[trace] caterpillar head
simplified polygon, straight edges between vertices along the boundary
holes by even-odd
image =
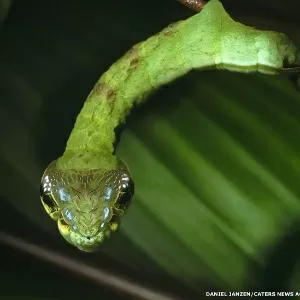
[[[134,185],[129,172],[126,167],[118,170],[61,170],[57,168],[55,160],[48,166],[43,175],[40,188],[40,195],[42,203],[48,215],[57,222],[60,233],[69,243],[86,252],[92,252],[97,250],[101,244],[110,233],[118,228],[121,216],[128,206],[134,193]]]

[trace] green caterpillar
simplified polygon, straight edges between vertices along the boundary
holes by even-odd
[[[122,124],[133,106],[143,102],[148,94],[163,85],[193,70],[220,69],[247,73],[256,72],[267,74],[277,74],[283,71],[284,63],[290,66],[300,64],[300,53],[293,44],[284,34],[268,31],[260,31],[233,21],[218,0],[211,0],[202,11],[189,19],[172,24],[156,35],[136,45],[104,73],[89,95],[77,119],[63,155],[48,166],[43,175],[41,183],[41,201],[47,213],[57,222],[60,233],[67,241],[81,250],[88,252],[97,250],[106,237],[118,228],[120,219],[130,202],[134,193],[134,185],[129,171],[125,164],[114,155],[115,128]]]

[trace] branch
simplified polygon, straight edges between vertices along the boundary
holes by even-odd
[[[177,0],[177,1],[191,9],[197,12],[200,12],[203,8],[206,3],[206,1],[202,0]]]
[[[130,299],[151,300],[153,299],[158,300],[184,300],[176,296],[166,294],[159,291],[135,282],[132,280],[126,279],[118,275],[110,273],[106,271],[98,269],[91,265],[89,265],[82,261],[76,260],[65,255],[43,247],[12,236],[0,231],[0,243],[27,253],[71,272],[82,276],[88,278],[96,283],[112,288],[122,293],[134,297]]]

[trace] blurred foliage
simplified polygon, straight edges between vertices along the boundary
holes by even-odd
[[[299,183],[300,155],[300,96],[288,78],[211,72],[193,73],[162,89],[145,105],[132,113],[122,133],[117,152],[130,166],[136,185],[135,201],[123,219],[121,230],[105,243],[99,253],[88,255],[79,253],[61,238],[54,223],[45,214],[39,200],[39,181],[44,168],[61,154],[76,117],[87,95],[101,74],[131,46],[157,32],[170,23],[186,17],[193,13],[172,0],[144,2],[135,0],[119,1],[102,3],[98,1],[16,0],[0,35],[0,78],[1,106],[0,114],[1,138],[0,158],[1,180],[1,226],[7,231],[81,259],[100,268],[104,268],[197,300],[204,290],[279,290],[299,288],[299,243],[300,187]],[[69,276],[57,284],[64,296],[77,293],[90,289],[89,300],[97,288],[88,288],[88,283]],[[37,295],[57,297],[58,291],[47,286],[49,280],[62,275],[52,273],[44,265],[44,278],[39,278]],[[28,275],[26,263],[23,268],[28,277],[20,279],[28,284],[35,274]],[[12,276],[22,269],[12,266],[5,269]],[[295,10],[284,1],[285,9],[293,14]],[[223,3],[233,5],[239,1],[228,1]],[[13,255],[8,261],[12,264],[15,259]],[[7,250],[1,259],[8,257]]]
[[[12,0],[0,0],[0,28],[1,28],[4,21],[7,16],[8,13],[12,3]]]

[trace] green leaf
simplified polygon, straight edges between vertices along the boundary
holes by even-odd
[[[285,229],[300,213],[299,196],[299,150],[300,124],[296,113],[300,111],[299,95],[287,81],[281,78],[270,78],[259,76],[242,76],[238,74],[207,73],[191,75],[168,90],[159,93],[151,101],[132,118],[130,126],[124,133],[119,149],[119,155],[130,165],[136,185],[136,199],[123,221],[122,232],[161,266],[173,275],[196,288],[199,278],[210,281],[224,288],[238,289],[248,284],[249,260],[263,267],[268,254],[267,248],[277,240]],[[163,100],[172,107],[168,110],[161,110]]]

